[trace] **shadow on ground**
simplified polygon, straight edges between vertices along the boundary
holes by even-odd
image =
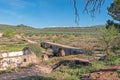
[[[38,76],[28,76],[28,77],[17,79],[13,79],[16,80],[57,80],[55,79],[50,77]]]

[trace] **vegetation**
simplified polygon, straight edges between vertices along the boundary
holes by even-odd
[[[26,45],[27,46],[23,49],[27,49],[35,53],[37,57],[42,57],[42,51],[41,53],[42,49],[41,47],[40,49],[40,46],[36,44],[30,44]]]
[[[120,0],[113,0],[113,3],[110,5],[110,7],[108,8],[108,14],[114,19],[111,21],[111,20],[109,20],[107,21],[107,26],[106,26],[107,28],[111,27],[111,25],[115,25],[114,27],[118,29],[120,33],[120,23],[119,22],[120,21],[120,12],[119,11],[120,11]],[[114,20],[114,21],[113,21]]]
[[[120,54],[110,53],[109,54],[104,61],[104,65],[113,65],[120,64]]]
[[[9,28],[5,30],[3,34],[4,37],[11,37],[15,35],[16,33],[16,31],[14,29],[10,28]]]
[[[115,51],[117,50],[115,49],[120,50],[120,34],[119,34],[117,29],[116,28],[120,29],[120,24],[115,22],[119,21],[120,21],[120,12],[119,14],[120,8],[120,0],[114,0],[110,7],[108,9],[109,14],[115,21],[108,20],[106,28],[104,26],[84,27],[86,28],[80,27],[69,27],[71,28],[65,27],[49,28],[45,28],[39,29],[33,28],[29,26],[22,24],[16,26],[4,25],[0,25],[0,31],[3,32],[3,37],[0,38],[0,51],[4,50],[9,51],[14,51],[27,49],[33,52],[37,57],[41,57],[42,55],[42,51],[46,51],[37,44],[30,44],[28,40],[33,41],[35,41],[39,43],[42,41],[49,40],[54,41],[54,42],[67,45],[84,49],[90,51],[88,52],[92,52],[91,55],[85,54],[80,54],[67,56],[61,57],[51,57],[48,61],[44,61],[39,64],[44,66],[53,64],[54,63],[61,60],[68,59],[79,58],[91,60],[92,66],[87,66],[76,63],[65,63],[63,64],[52,72],[51,74],[46,74],[42,76],[37,75],[35,76],[29,76],[25,78],[17,79],[18,80],[80,80],[83,76],[92,72],[93,71],[99,70],[104,68],[108,66],[119,65],[120,63],[120,54],[117,54]],[[99,11],[101,7],[105,0],[86,0],[86,5],[83,11],[90,12],[92,17],[94,17],[94,13],[97,11]],[[105,50],[108,55],[106,56],[100,61],[100,59],[97,60],[95,55],[93,54],[97,54],[93,51]],[[77,25],[78,23],[79,17],[76,4],[77,4],[77,0],[73,0],[75,10],[76,20]],[[0,74],[13,72],[16,69],[9,69],[5,71],[0,71]],[[103,47],[100,47],[98,42],[98,37],[100,34],[100,39],[102,43]],[[20,34],[20,38],[15,38],[17,37],[13,36],[17,34]],[[118,77],[120,77],[120,70],[117,70]],[[99,29],[102,28],[101,32],[100,33]],[[22,37],[21,35],[22,33]]]
[[[114,20],[119,21],[120,21],[120,11],[119,13],[120,9],[120,0],[113,0],[113,2],[108,9],[109,14]]]
[[[72,33],[79,34],[84,34],[94,32],[94,33],[98,33],[99,32],[99,28],[102,27],[104,27],[104,25],[99,25],[87,27],[88,26],[84,27],[78,27],[80,26],[76,27],[71,27],[73,26],[67,27],[59,27],[55,28],[57,27],[51,28],[40,28],[42,29],[38,28],[33,28],[29,26],[23,25],[23,24],[15,26],[9,25],[4,25],[0,24],[0,30],[3,32],[9,28],[14,30],[18,33],[23,33],[27,35],[32,35],[37,34],[35,35],[44,34],[58,34],[56,33],[61,34],[74,34]]]
[[[2,47],[6,50],[5,51],[13,52],[11,51],[20,51],[26,46],[24,45],[7,45]]]
[[[88,74],[93,71],[105,68],[108,66],[115,65],[119,65],[120,63],[120,58],[119,60],[120,55],[116,54],[116,53],[116,47],[118,51],[120,49],[119,46],[117,46],[120,42],[118,38],[119,36],[118,32],[114,27],[114,25],[112,25],[113,27],[107,29],[103,26],[93,27],[84,27],[86,28],[75,27],[68,28],[68,27],[49,28],[38,29],[32,28],[28,26],[22,25],[20,25],[16,26],[8,26],[16,30],[18,35],[20,36],[20,38],[12,37],[1,37],[0,40],[0,50],[15,51],[24,49],[28,49],[35,53],[38,57],[41,57],[44,50],[46,49],[41,48],[39,44],[32,44],[27,41],[28,40],[34,41],[38,43],[48,40],[49,41],[53,41],[56,43],[58,43],[75,47],[81,48],[83,49],[92,51],[91,55],[85,54],[80,54],[67,56],[61,57],[50,57],[48,61],[44,61],[39,64],[43,66],[54,64],[57,61],[69,59],[79,58],[91,60],[92,66],[85,66],[74,63],[63,64],[52,72],[52,73],[40,76],[39,75],[33,76],[29,76],[25,78],[17,79],[18,80],[31,80],[33,79],[40,80],[80,80],[84,75]],[[101,49],[102,52],[105,48],[108,52],[109,56],[108,54],[102,61],[96,60],[94,54],[98,54],[94,52],[97,51],[99,51],[99,53]],[[101,43],[100,44],[98,40],[100,35],[101,41],[104,47],[101,47],[99,46]],[[1,71],[1,75],[3,73],[11,72],[13,71]],[[6,29],[5,30],[5,26],[3,30],[2,27],[0,27],[2,30],[0,31],[4,32]],[[102,30],[100,31],[98,30],[102,28]],[[106,45],[107,46],[109,47],[106,48]],[[115,50],[114,52],[111,50]],[[119,76],[119,72],[118,70],[118,74]],[[32,66],[34,66],[33,64]]]
[[[56,80],[77,80],[81,79],[83,75],[89,73],[90,69],[90,67],[88,66],[84,66],[77,64],[69,63],[71,64],[64,64],[62,65],[51,73],[52,74],[45,75],[47,76],[56,78]],[[62,76],[62,77],[61,78],[61,76]]]
[[[114,26],[113,24],[111,27],[107,29],[105,28],[104,27],[101,33],[101,41],[103,45],[105,48],[106,53],[109,54],[110,51],[112,47],[116,45],[117,44],[118,44],[119,40],[117,43],[116,41],[116,39],[120,36],[118,35],[118,31]]]

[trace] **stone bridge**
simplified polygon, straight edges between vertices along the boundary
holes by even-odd
[[[48,49],[52,49],[53,53],[60,53],[61,51],[64,52],[65,55],[80,54],[84,54],[89,52],[86,50],[85,50],[78,48],[73,47],[64,45],[51,42],[41,42],[40,46],[41,44],[41,48],[42,47],[46,49],[47,50]]]

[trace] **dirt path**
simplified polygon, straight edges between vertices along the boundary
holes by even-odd
[[[34,67],[22,69],[20,71],[16,72],[9,73],[1,74],[0,76],[0,80],[10,80],[24,78],[29,76],[42,75],[47,74],[52,72],[53,69],[49,66],[41,66],[35,65]]]
[[[119,76],[118,78],[117,70],[120,69],[120,65],[115,65],[117,66],[109,66],[104,69],[99,70],[94,72],[90,74],[90,77],[94,80],[120,80]]]
[[[34,75],[39,74],[39,72],[36,67],[30,67],[32,68],[23,69],[18,72],[7,73],[5,74],[0,75],[0,80],[10,80],[22,78],[29,76],[33,76]]]

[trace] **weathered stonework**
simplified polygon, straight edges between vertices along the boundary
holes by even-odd
[[[53,50],[53,53],[60,55],[58,56],[63,56],[67,55],[76,54],[89,53],[87,52],[89,51],[85,50],[82,49],[69,46],[59,44],[51,42],[42,42],[41,44],[41,48],[42,47],[46,49],[50,49],[49,48]]]
[[[34,53],[27,51],[27,52],[29,52],[29,54],[24,54],[24,52],[26,52],[26,51],[19,51],[20,52],[16,52],[4,53],[1,54],[0,63],[0,70],[5,70],[9,68],[13,68],[26,66],[32,64],[37,64],[39,61],[35,54]]]

